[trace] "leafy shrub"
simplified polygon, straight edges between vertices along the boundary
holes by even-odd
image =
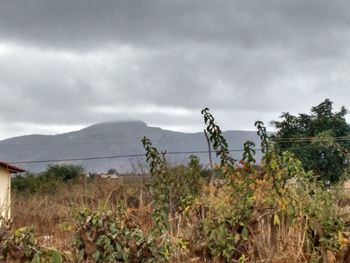
[[[3,260],[13,262],[19,262],[48,263],[59,263],[63,262],[64,258],[62,254],[58,250],[49,248],[41,247],[38,243],[37,239],[35,238],[33,228],[29,227],[24,227],[13,231],[9,231],[2,233],[0,240],[0,259]]]
[[[61,262],[62,260],[80,262],[177,262],[181,261],[222,262],[288,262],[292,259],[297,262],[326,262],[327,254],[333,253],[347,262],[347,252],[350,259],[349,233],[346,223],[349,218],[339,216],[337,189],[332,187],[326,188],[314,175],[312,171],[305,170],[302,162],[291,152],[283,151],[272,142],[263,123],[259,121],[255,123],[261,142],[263,157],[261,164],[255,165],[255,144],[248,140],[243,146],[244,150],[241,160],[235,160],[230,156],[227,143],[213,117],[206,107],[202,112],[213,147],[221,163],[214,166],[215,177],[210,176],[213,171],[203,170],[197,157],[191,156],[187,165],[170,166],[166,159],[166,152],[159,152],[145,136],[142,141],[150,169],[150,177],[147,181],[150,187],[146,194],[150,203],[146,205],[130,191],[131,183],[112,188],[102,209],[79,209],[74,214],[73,230],[75,230],[74,249],[70,259],[65,259],[66,255],[55,250],[44,248],[37,243],[31,230],[25,228],[16,234],[3,235],[0,243],[2,259],[9,258],[14,247],[21,249],[21,260],[32,260],[36,262]],[[49,191],[57,184],[76,181],[82,170],[69,167],[49,167],[47,171],[37,177],[30,175],[25,178],[18,178],[15,189],[37,193],[39,189]],[[137,204],[134,208],[126,210],[114,203],[113,211],[108,209],[107,201],[111,201],[117,188],[125,196],[125,187],[129,204]],[[146,220],[141,220],[137,215],[147,216]],[[142,180],[141,193],[146,190]],[[89,204],[85,195],[85,205]]]
[[[81,177],[84,171],[81,166],[71,165],[50,165],[46,170],[38,174],[28,173],[26,175],[20,176],[15,177],[12,181],[12,189],[19,192],[24,192],[35,193],[39,192],[52,193],[56,190],[58,185],[62,183],[68,183]]]
[[[107,262],[157,262],[164,261],[164,256],[159,249],[155,239],[150,235],[146,235],[138,228],[130,228],[126,225],[122,213],[116,213],[106,210],[101,210],[96,212],[92,212],[87,209],[84,209],[77,212],[75,216],[77,221],[77,227],[75,230],[75,240],[74,245],[79,261]]]
[[[82,176],[83,172],[84,174],[84,169],[80,166],[76,165],[63,164],[65,165],[49,165],[47,169],[40,175],[42,176],[64,182],[66,182],[77,179]]]
[[[292,115],[288,112],[281,115],[282,120],[272,122],[277,129],[277,133],[274,138],[277,147],[279,151],[289,151],[295,154],[300,160],[307,171],[312,170],[317,178],[325,183],[335,183],[341,180],[349,166],[349,156],[346,152],[350,150],[350,145],[348,141],[343,139],[350,134],[350,126],[346,121],[345,117],[348,111],[343,107],[337,112],[333,112],[332,103],[328,98],[318,105],[312,108],[310,114],[300,114],[297,116]]]

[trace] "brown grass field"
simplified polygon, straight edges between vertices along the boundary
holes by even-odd
[[[63,251],[68,251],[72,249],[72,242],[74,238],[74,226],[75,222],[72,215],[76,210],[86,207],[94,211],[102,207],[115,211],[121,206],[126,206],[126,220],[129,224],[139,226],[146,234],[152,226],[151,213],[151,195],[147,186],[150,181],[150,177],[134,176],[122,176],[117,179],[106,179],[98,178],[91,180],[82,178],[72,184],[60,184],[53,193],[37,194],[12,192],[12,228],[16,229],[25,226],[33,226],[39,242],[45,246],[51,246]],[[291,227],[287,227],[283,221],[279,224],[277,234],[274,234],[275,228],[271,223],[273,216],[268,209],[260,208],[266,212],[259,212],[259,220],[251,224],[251,231],[254,240],[245,248],[246,254],[255,260],[246,262],[311,262],[309,256],[303,253],[303,246],[305,242],[307,225],[303,220]],[[178,217],[172,224],[172,235],[176,237],[180,235],[186,237],[185,231],[194,231],[187,234],[188,239],[195,238],[194,233],[198,230],[196,224],[196,215],[192,214],[191,220]],[[185,253],[172,258],[171,262],[226,262],[216,257],[210,259],[202,256],[200,244],[196,247],[189,247]],[[206,188],[206,201],[209,205],[214,207],[225,201],[226,196],[224,192],[212,194],[213,189]],[[349,217],[350,213],[349,205],[350,193],[346,191],[341,193],[339,212],[344,217]],[[349,262],[350,257],[346,254],[348,250],[341,251],[341,257],[334,252],[326,251],[328,262]],[[271,243],[273,239],[279,243],[278,248]],[[181,230],[180,224],[186,226]],[[262,181],[261,189],[265,188]],[[251,254],[253,250],[256,255]]]

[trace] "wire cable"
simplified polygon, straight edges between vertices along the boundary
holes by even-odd
[[[128,158],[141,157],[145,157],[145,154],[130,154],[126,155],[105,156],[86,157],[68,158],[62,159],[58,159],[38,160],[16,161],[12,161],[8,163],[15,164],[21,164],[42,163],[58,162],[79,161],[95,160],[108,159]],[[200,154],[209,153],[209,151],[207,150],[204,150],[200,151],[178,151],[166,152],[166,154],[170,155],[191,154]],[[229,152],[242,152],[245,150],[239,149],[231,149],[233,150],[229,150]],[[256,151],[261,151],[261,148],[256,148],[258,149],[253,149]]]

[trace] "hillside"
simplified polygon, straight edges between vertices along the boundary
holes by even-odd
[[[142,136],[147,136],[159,150],[166,150],[170,152],[205,151],[208,149],[203,132],[193,133],[186,133],[164,130],[158,127],[150,127],[145,123],[141,121],[120,121],[116,122],[101,123],[87,127],[81,130],[57,135],[30,135],[11,138],[0,141],[0,160],[11,162],[39,160],[56,160],[87,157],[113,156],[143,154],[144,152],[141,142]],[[70,163],[81,165],[88,171],[105,171],[111,168],[114,168],[121,172],[131,171],[141,163],[144,163],[144,157],[125,157],[123,158],[76,161]],[[224,134],[231,149],[242,149],[242,145],[246,140],[250,140],[256,143],[258,149],[259,147],[259,139],[254,131],[225,131]],[[48,163],[22,163],[21,166],[30,171],[39,171],[45,169]],[[177,163],[183,163],[189,154],[169,154],[168,159]],[[197,155],[203,164],[208,164],[208,154],[201,153]],[[241,152],[232,152],[233,158],[241,158]],[[257,158],[260,159],[260,152],[257,150]]]

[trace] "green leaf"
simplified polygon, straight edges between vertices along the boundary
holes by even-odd
[[[247,228],[244,227],[241,233],[242,236],[244,240],[247,240],[249,236],[249,232],[248,232]]]
[[[288,206],[287,209],[287,214],[290,216],[294,216],[295,215],[295,211],[293,207],[292,206]]]
[[[32,263],[41,263],[39,252],[37,252],[34,256],[32,260]]]
[[[61,263],[63,262],[63,258],[59,252],[58,251],[54,251],[52,254],[50,261],[52,263]]]
[[[101,254],[99,250],[96,250],[93,254],[92,256],[97,262],[100,258]]]
[[[277,214],[275,214],[274,217],[273,221],[274,225],[280,225],[280,220]]]
[[[236,233],[234,237],[234,242],[237,243],[238,243],[238,242],[241,238],[240,234]]]

